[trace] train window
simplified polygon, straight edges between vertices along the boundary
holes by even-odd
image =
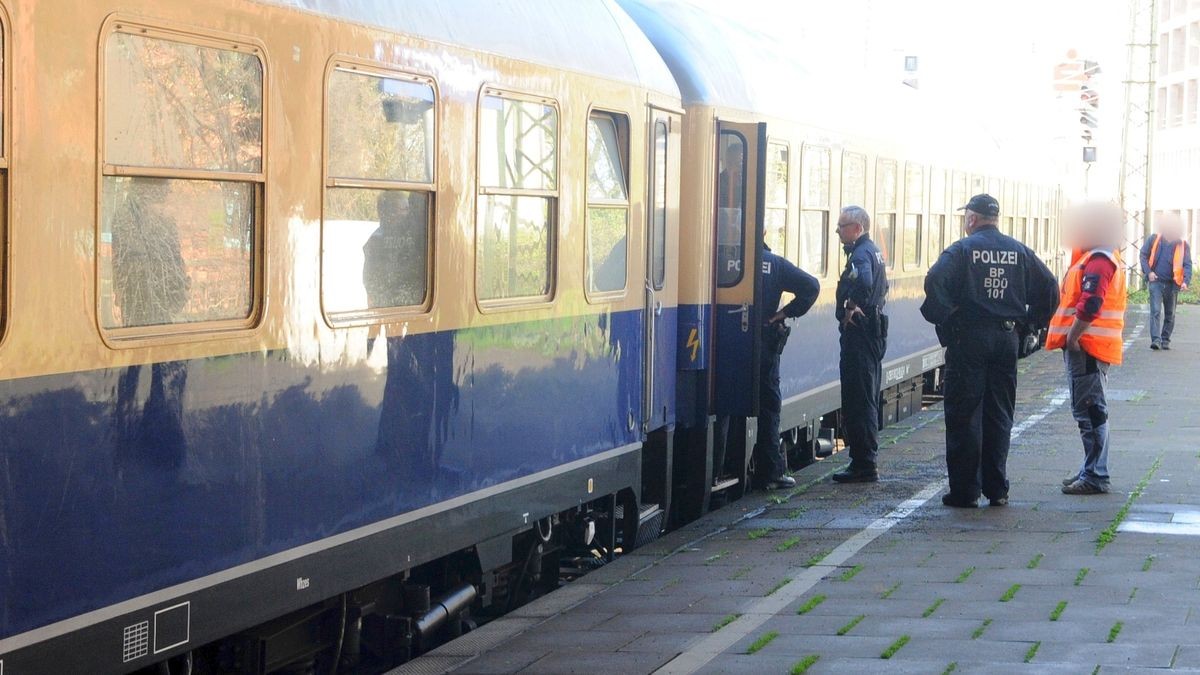
[[[652,252],[652,281],[655,290],[663,290],[666,278],[667,198],[669,129],[665,121],[660,120],[655,123],[654,132],[654,142],[652,170],[653,174],[652,184],[651,215],[653,245]]]
[[[931,265],[937,258],[945,245],[946,229],[946,171],[942,169],[930,169],[930,188],[929,205],[930,219],[927,237],[927,263]]]
[[[779,255],[789,258],[787,248],[788,188],[790,167],[789,146],[783,143],[773,142],[768,144],[766,186],[766,200],[764,236],[766,244]]]
[[[588,293],[604,293],[622,291],[626,288],[629,202],[626,165],[628,157],[628,119],[623,115],[596,112],[589,116],[587,128],[587,259]]]
[[[248,326],[257,305],[259,238],[263,192],[263,65],[255,47],[198,39],[193,44],[173,33],[160,33],[148,27],[121,25],[106,39],[103,99],[103,174],[98,255],[100,278],[98,300],[101,325],[106,330],[214,322]]]
[[[924,171],[922,166],[915,164],[907,164],[905,171],[905,205],[903,247],[903,264],[906,269],[911,269],[919,266],[922,252],[922,242],[924,202]]]
[[[332,69],[327,85],[327,171],[322,236],[322,295],[325,312],[334,319],[355,319],[364,312],[390,308],[425,308],[429,297],[429,267],[433,202],[435,93],[431,83],[423,79],[347,65]]]
[[[965,213],[959,209],[967,203],[969,198],[968,191],[969,180],[967,175],[959,172],[954,173],[951,188],[951,207],[954,211],[952,231],[949,236],[945,246],[965,235]]]
[[[718,267],[717,276],[718,285],[724,287],[736,286],[742,278],[746,191],[745,181],[746,155],[746,140],[741,134],[731,131],[721,131],[719,139],[719,165],[717,199],[717,233],[718,237],[717,258]]]
[[[854,153],[847,152],[843,153],[842,166],[841,207],[856,205],[866,208],[867,183],[866,178],[867,161],[865,155]]]
[[[825,275],[827,268],[828,240],[830,229],[831,152],[828,148],[805,146],[803,151],[801,180],[802,186],[800,236],[801,242],[800,267],[817,276]]]
[[[877,163],[876,180],[874,239],[881,248],[888,268],[895,267],[894,255],[896,239],[896,219],[898,178],[897,163],[893,160],[880,159]]]
[[[550,299],[552,292],[554,221],[558,197],[558,109],[550,102],[520,99],[490,91],[481,98],[479,156],[480,191],[477,202],[477,294],[481,301],[501,301],[517,299]]]

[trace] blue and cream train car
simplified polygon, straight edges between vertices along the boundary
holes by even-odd
[[[921,272],[957,230],[951,208],[984,183],[1009,203],[1010,228],[1053,247],[1054,192],[946,165],[875,107],[829,108],[809,80],[780,81],[791,61],[681,4],[632,1],[432,0],[0,0],[0,232],[0,674],[80,672],[370,672],[397,663],[558,583],[561,563],[581,569],[705,511],[722,472],[712,461],[715,415],[754,420],[758,253],[764,239],[823,279],[823,300],[798,326],[784,359],[785,426],[792,445],[807,446],[838,405],[832,288],[840,263],[831,228],[841,204],[858,201],[871,210],[894,269],[890,396],[941,363],[933,336],[916,317]],[[749,453],[739,453],[719,486],[746,485]]]
[[[132,671],[172,658],[201,672],[360,669],[392,663],[438,640],[448,612],[519,602],[569,547],[612,550],[612,529],[658,531],[668,496],[642,494],[643,463],[673,419],[680,102],[674,79],[635,24],[610,2],[467,2],[1,0],[4,55],[4,294],[0,382],[0,666],[5,674]]]

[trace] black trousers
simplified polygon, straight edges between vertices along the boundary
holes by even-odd
[[[753,451],[757,460],[765,469],[769,479],[775,479],[787,475],[787,466],[785,452],[781,445],[780,430],[781,416],[780,355],[765,347],[761,357],[760,399],[756,442]]]
[[[957,499],[971,501],[978,499],[980,493],[989,498],[1006,497],[1009,487],[1006,471],[1015,402],[1019,337],[1015,331],[1002,329],[998,324],[958,328],[947,349],[944,410],[946,423],[946,457],[951,495]]]
[[[843,413],[843,426],[853,469],[871,470],[876,467],[880,418],[880,399],[882,360],[885,349],[885,339],[874,336],[874,329],[870,325],[863,327],[848,326],[842,333],[840,339],[841,348],[839,365],[841,385],[841,406]]]

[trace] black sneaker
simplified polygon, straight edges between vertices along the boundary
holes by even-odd
[[[942,498],[943,505],[956,508],[978,508],[977,500],[967,500],[961,499],[947,492]]]
[[[1156,342],[1152,342],[1150,346],[1150,349],[1156,351],[1160,350],[1162,348],[1160,344]]]
[[[785,475],[780,477],[769,479],[765,487],[769,490],[794,488],[796,484],[795,478]]]
[[[873,468],[869,469],[860,469],[848,467],[847,468],[832,475],[832,481],[839,483],[863,483],[878,482],[879,476],[877,469]]]
[[[994,498],[988,498],[989,506],[994,507],[1003,507],[1008,505],[1009,502],[1008,495]]]
[[[1079,474],[1075,474],[1063,479],[1061,482],[1062,486],[1066,486],[1070,485],[1079,479]]]
[[[1070,495],[1086,495],[1103,494],[1105,491],[1096,486],[1081,480],[1077,480],[1061,488],[1062,493]]]

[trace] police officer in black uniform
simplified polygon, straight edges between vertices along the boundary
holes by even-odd
[[[833,475],[833,480],[840,483],[878,481],[877,461],[882,361],[886,348],[887,318],[883,313],[888,287],[883,253],[869,237],[870,217],[861,206],[848,206],[842,209],[836,228],[847,255],[846,266],[837,286],[836,299],[836,317],[840,324],[840,366],[843,425],[851,461],[846,469]]]
[[[756,441],[754,453],[759,462],[765,462],[768,475],[767,488],[772,489],[793,487],[796,481],[787,474],[786,454],[780,444],[780,418],[782,403],[780,387],[780,357],[790,332],[785,319],[799,317],[807,313],[819,296],[820,285],[817,279],[776,254],[764,242],[760,277],[762,306],[768,311],[776,310],[763,325],[760,383],[760,401]],[[780,308],[783,292],[793,293],[794,297],[788,304]]]
[[[947,348],[945,389],[946,455],[950,491],[942,499],[946,506],[975,508],[981,492],[993,507],[1007,505],[1009,485],[1006,472],[1017,380],[1017,365],[1023,338],[1046,327],[1058,304],[1058,288],[1054,275],[1029,248],[998,230],[999,204],[991,195],[981,194],[973,196],[964,208],[966,236],[946,249],[928,272],[925,282],[926,299],[921,308],[923,316],[936,326],[940,342]]]

